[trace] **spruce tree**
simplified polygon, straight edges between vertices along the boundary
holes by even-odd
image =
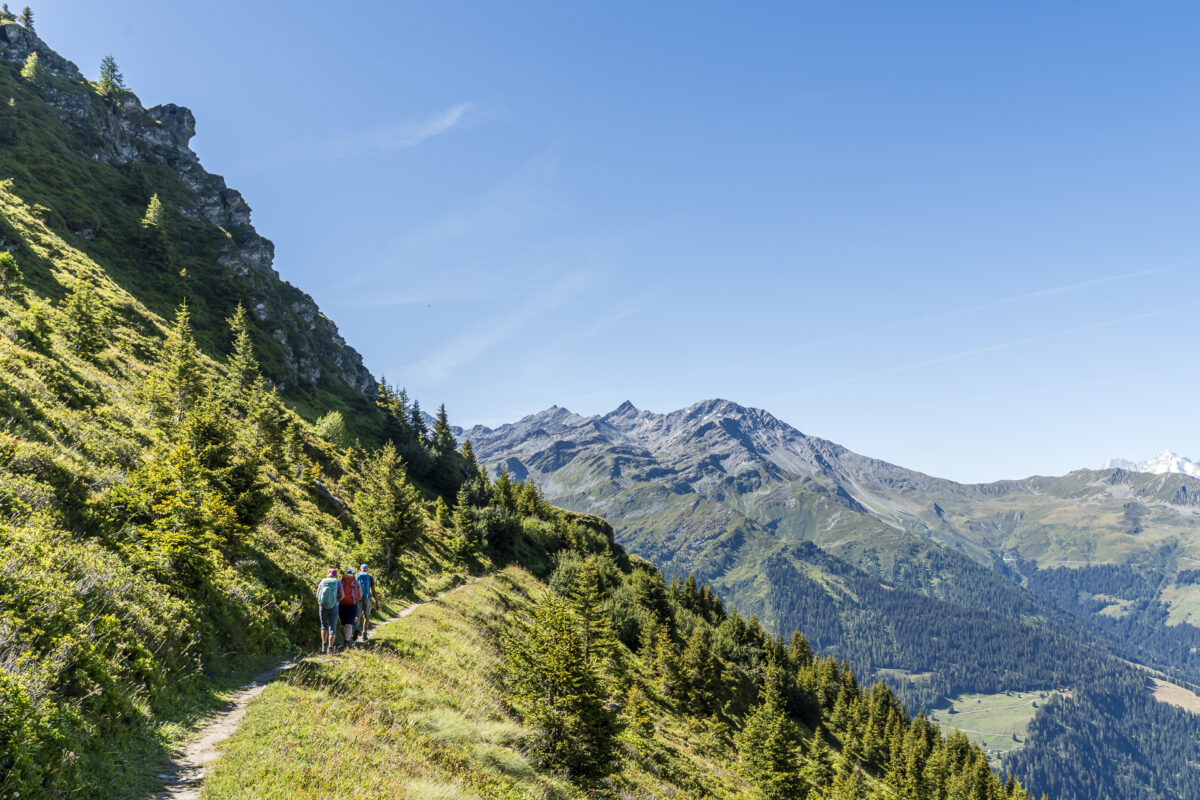
[[[653,709],[641,687],[636,682],[630,685],[625,695],[625,700],[621,710],[621,715],[626,727],[627,734],[640,749],[646,749],[649,745],[655,729]]]
[[[18,263],[12,253],[6,250],[0,250],[0,291],[9,297],[18,298],[23,294],[23,274]]]
[[[666,625],[660,622],[655,632],[654,641],[653,667],[658,691],[664,696],[679,699],[682,695],[679,656],[674,642]]]
[[[614,738],[617,730],[616,717],[601,703],[599,677],[583,656],[584,647],[578,618],[573,612],[569,601],[554,592],[546,592],[537,603],[531,620],[516,620],[505,632],[503,638],[503,673],[509,692],[510,701],[532,733],[528,746],[535,763],[564,771],[571,776],[598,777],[608,773],[613,767]]]
[[[801,800],[807,796],[807,788],[800,775],[798,757],[799,733],[794,723],[787,717],[783,704],[778,670],[773,667],[766,672],[760,703],[748,717],[745,726],[736,739],[741,772],[754,787],[758,797],[764,800]]]
[[[427,444],[429,439],[427,423],[421,410],[419,401],[413,400],[410,413],[410,427],[413,435],[419,443]]]
[[[246,313],[243,305],[239,303],[233,316],[227,320],[233,345],[233,350],[228,361],[229,388],[234,396],[246,397],[253,389],[258,388],[260,375],[258,362],[255,358],[253,344],[249,333]]]
[[[35,31],[33,14],[30,7],[26,5],[21,14],[21,23],[25,28],[31,32]]]
[[[500,472],[497,476],[495,483],[492,489],[493,504],[511,512],[516,513],[516,488],[509,473],[506,465],[502,465]]]
[[[66,320],[63,332],[75,348],[84,355],[93,355],[103,348],[105,341],[106,315],[100,301],[90,283],[84,280],[77,280],[63,302],[63,310]]]
[[[187,307],[185,303],[177,309],[174,325],[168,334],[160,362],[150,375],[144,388],[144,395],[153,413],[159,422],[178,425],[206,392],[206,382],[201,362],[199,350],[194,340]]]
[[[369,559],[384,564],[384,572],[390,572],[395,557],[419,532],[423,517],[420,508],[420,498],[415,488],[407,480],[405,468],[392,443],[388,442],[366,460],[363,467],[361,488],[353,502],[360,524],[364,548]]]
[[[40,65],[39,54],[35,51],[31,51],[25,60],[20,73],[22,78],[32,83],[39,84],[42,76],[42,69]]]
[[[445,530],[449,530],[454,526],[449,507],[441,496],[438,496],[435,501],[434,517],[439,526]]]
[[[316,434],[337,447],[344,447],[348,439],[348,433],[343,415],[338,410],[331,410],[321,417],[317,422],[314,428]]]
[[[707,628],[697,625],[688,639],[681,661],[682,675],[693,710],[702,713],[711,713],[717,709],[721,688],[721,664],[712,651],[710,635]]]
[[[822,788],[829,786],[834,778],[833,755],[825,740],[822,730],[819,726],[815,731],[807,748],[805,764],[801,772],[816,786]]]
[[[449,423],[445,405],[441,404],[438,410],[433,430],[432,441],[433,449],[439,460],[445,461],[456,449],[456,443]]]
[[[153,266],[163,269],[169,268],[171,262],[171,256],[169,242],[165,224],[165,215],[163,205],[156,192],[151,198],[140,224],[143,254],[147,262]]]
[[[580,629],[583,645],[583,657],[586,663],[595,659],[602,664],[615,652],[616,642],[609,614],[604,604],[607,596],[596,556],[591,556],[581,564],[569,594],[570,600],[580,621]]]
[[[110,96],[125,89],[124,79],[113,56],[109,54],[102,59],[100,70],[100,88],[103,93]]]
[[[473,450],[473,448],[469,439],[464,439],[460,452],[470,472],[471,476],[480,472],[480,468]]]

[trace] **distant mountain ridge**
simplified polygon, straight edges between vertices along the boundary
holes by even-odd
[[[693,494],[733,509],[773,531],[824,545],[854,546],[836,536],[850,522],[901,530],[959,551],[988,566],[998,559],[1017,557],[1045,564],[1100,561],[1120,563],[1137,559],[1171,539],[1184,548],[1174,554],[1200,562],[1200,532],[1192,510],[1200,503],[1200,483],[1184,471],[1151,473],[1125,467],[1077,471],[1061,477],[1035,477],[982,484],[960,484],[858,454],[830,441],[803,433],[765,411],[714,398],[665,415],[637,409],[628,401],[607,414],[584,417],[557,406],[494,429],[478,426],[461,433],[471,440],[481,461],[493,469],[505,466],[517,477],[533,476],[558,501],[577,504],[617,519],[630,499],[613,496],[647,483],[641,494],[666,487],[676,496]],[[1091,541],[1080,540],[1081,512],[1085,515]],[[1179,526],[1198,533],[1180,541]],[[1095,513],[1083,513],[1085,497]]]
[[[1200,463],[1183,456],[1178,455],[1169,450],[1163,450],[1147,461],[1135,462],[1121,458],[1113,458],[1105,462],[1101,469],[1110,469],[1117,468],[1146,473],[1157,474],[1176,473],[1189,475],[1195,477],[1200,477]]]
[[[804,630],[817,649],[852,661],[869,678],[887,680],[913,711],[954,695],[1071,689],[1089,700],[1049,704],[1038,711],[1039,734],[1005,764],[1021,776],[1056,782],[1079,770],[1058,767],[1054,753],[1088,751],[1089,771],[1106,776],[1064,797],[1170,797],[1145,776],[1130,782],[1136,764],[1172,761],[1160,744],[1129,745],[1163,713],[1139,688],[1146,674],[1128,666],[1138,663],[1200,685],[1200,621],[1200,478],[1177,472],[1150,473],[1122,467],[965,485],[864,456],[790,426],[765,411],[714,398],[662,415],[624,404],[606,414],[586,417],[556,406],[506,425],[461,431],[486,469],[536,481],[556,505],[601,515],[613,523],[618,543],[673,576],[696,575],[744,613],[755,614],[770,631]],[[1110,730],[1116,738],[1099,745],[1094,729]],[[1145,783],[1149,794],[1130,794],[1130,786]],[[1122,690],[1096,681],[1117,676]],[[1075,715],[1090,716],[1089,726],[1075,725]]]

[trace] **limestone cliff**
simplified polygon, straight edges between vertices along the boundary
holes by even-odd
[[[193,230],[207,228],[212,247],[189,249],[187,257],[203,259],[201,280],[219,283],[214,292],[245,304],[259,322],[259,331],[273,349],[264,360],[264,369],[282,390],[311,391],[320,385],[344,387],[373,398],[376,383],[357,352],[349,346],[310,296],[280,278],[274,267],[274,246],[253,229],[249,205],[238,190],[228,187],[221,176],[207,172],[189,145],[197,126],[191,110],[171,103],[145,109],[135,94],[126,90],[107,96],[86,80],[75,65],[55,53],[34,33],[11,21],[0,23],[0,58],[19,68],[34,51],[43,74],[41,97],[70,135],[62,136],[43,120],[38,132],[92,162],[92,171],[108,169],[128,185],[149,172],[155,179],[145,191],[161,192],[162,174],[175,177],[169,194],[173,211]],[[112,215],[104,210],[71,213],[56,208],[69,233],[82,240],[81,247],[109,236],[109,251],[98,246],[98,259],[115,250],[114,263],[122,261]],[[35,170],[26,183],[38,183],[47,177]]]

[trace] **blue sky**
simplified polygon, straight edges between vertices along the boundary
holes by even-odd
[[[34,5],[39,33],[92,77],[109,51],[144,104],[178,102],[195,110],[201,161],[246,195],[259,231],[275,241],[279,273],[312,294],[374,371],[407,388],[429,409],[444,401],[456,424],[498,424],[558,403],[580,413],[604,413],[624,401],[662,412],[716,395],[765,408],[805,432],[931,474],[969,481],[1061,473],[1117,455],[1140,459],[1166,447],[1200,459],[1197,358],[1200,105],[1196,101],[1200,7],[1192,3],[728,3],[546,2],[177,3],[68,0]]]

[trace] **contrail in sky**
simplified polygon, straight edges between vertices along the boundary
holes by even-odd
[[[980,354],[1013,348],[1061,337],[1174,313],[1185,310],[1200,307],[1200,301],[1072,328],[1041,335],[976,348],[935,358],[894,367],[802,390],[797,394],[807,394],[901,372],[932,366]]]

